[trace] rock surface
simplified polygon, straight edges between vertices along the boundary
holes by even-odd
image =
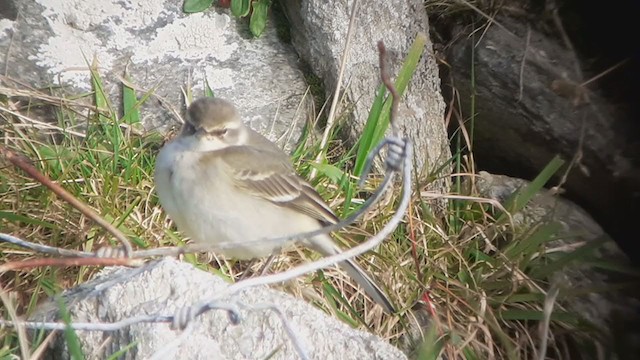
[[[539,225],[555,222],[561,224],[561,230],[553,237],[557,239],[546,243],[546,251],[556,254],[561,253],[572,253],[583,247],[591,246],[596,242],[602,243],[591,251],[592,257],[585,254],[580,257],[589,259],[586,263],[572,262],[554,272],[549,280],[560,288],[559,302],[569,310],[583,317],[595,325],[607,339],[610,345],[616,342],[620,343],[624,340],[636,350],[640,352],[640,315],[637,311],[640,307],[640,293],[629,285],[630,280],[638,281],[637,277],[628,278],[620,272],[606,271],[608,263],[621,268],[632,268],[628,258],[586,211],[570,201],[552,194],[545,189],[534,196],[522,211],[512,215],[516,228],[520,231],[527,231]],[[496,175],[481,171],[476,183],[480,195],[503,203],[515,192],[529,184],[526,180],[500,175]],[[577,297],[576,292],[584,294]],[[601,268],[598,264],[606,265]]]
[[[181,11],[183,0],[148,1],[144,0],[47,0],[25,1],[5,0],[14,5],[6,7],[7,18],[0,23],[0,67],[9,77],[33,86],[65,86],[67,95],[87,92],[92,89],[88,67],[95,57],[107,92],[116,109],[120,109],[121,80],[126,70],[131,83],[138,87],[139,99],[150,89],[179,114],[183,110],[181,88],[193,87],[195,97],[203,94],[206,79],[216,95],[232,100],[238,107],[245,122],[271,139],[288,148],[297,140],[308,115],[310,102],[305,99],[306,84],[301,72],[296,67],[297,58],[293,48],[279,41],[271,25],[260,39],[252,39],[246,27],[230,16],[228,10],[208,10],[204,13],[186,14]],[[142,106],[143,121],[147,129],[177,124],[175,117],[153,97]],[[17,9],[20,15],[12,22],[11,8]]]
[[[584,81],[576,77],[576,55],[565,48],[556,31],[550,36],[531,25],[528,29],[526,20],[502,16],[496,19],[506,30],[500,26],[492,26],[471,41],[465,36],[460,36],[447,51],[454,87],[459,93],[463,118],[468,119],[473,95],[475,117],[474,128],[474,155],[479,168],[525,178],[534,178],[556,153],[568,161],[579,155],[579,163],[571,172],[564,187],[568,197],[587,210],[636,262],[640,261],[640,254],[634,245],[637,232],[634,224],[638,213],[636,204],[640,201],[640,127],[635,119],[626,119],[621,111],[624,107],[611,102],[597,91],[597,83],[583,88],[577,85]],[[471,70],[475,75],[473,89]],[[530,40],[527,45],[528,30],[530,30]]]
[[[381,85],[377,41],[383,40],[389,54],[389,72],[393,80],[418,32],[429,33],[428,19],[421,0],[400,0],[382,1],[364,0],[359,3],[353,37],[342,84],[346,89],[347,100],[350,117],[344,122],[352,142],[358,139],[366,121],[377,89]],[[283,4],[292,29],[291,34],[293,44],[303,60],[307,62],[315,74],[323,80],[328,100],[332,95],[336,87],[342,55],[344,51],[353,1],[295,0],[285,0]],[[432,43],[428,39],[423,56],[400,104],[398,118],[406,127],[406,132],[413,139],[418,171],[431,174],[451,157],[444,122],[444,105],[440,91],[440,80],[432,49]],[[435,183],[434,189],[442,189],[444,183]],[[449,170],[443,170],[445,178]]]
[[[263,305],[276,305],[287,320],[300,344],[305,347],[311,359],[406,359],[404,354],[376,336],[351,328],[308,304],[289,295],[264,287],[249,288],[221,304],[240,308],[239,323],[233,324],[227,312],[223,310],[207,311],[191,323],[185,332],[172,330],[167,323],[147,323],[135,324],[115,332],[77,331],[83,350],[88,359],[103,359],[135,342],[135,346],[119,357],[127,359],[147,359],[155,355],[161,358],[184,359],[299,359],[286,333],[282,321],[272,310],[254,308]],[[220,278],[170,258],[146,264],[143,268],[106,268],[93,280],[63,293],[63,298],[73,320],[77,322],[113,322],[139,315],[172,315],[179,309],[207,299],[215,299],[230,285]],[[48,358],[67,358],[64,336],[59,336],[48,353]],[[54,318],[58,311],[56,301],[41,306],[39,314],[32,316],[33,319]]]

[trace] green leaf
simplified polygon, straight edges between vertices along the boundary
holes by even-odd
[[[325,298],[328,300],[329,305],[335,312],[338,318],[353,327],[357,327],[359,323],[364,324],[364,320],[355,310],[342,294],[342,293],[335,288],[324,276],[321,270],[316,273],[322,283],[322,287]],[[350,316],[349,314],[338,309],[336,300],[346,306],[354,317]]]
[[[183,6],[183,11],[186,13],[193,13],[202,12],[212,6],[213,0],[185,0]]]
[[[237,17],[244,17],[248,15],[250,10],[251,1],[249,0],[231,0],[231,6],[230,6],[232,14]]]
[[[370,111],[369,115],[361,136],[357,144],[358,148],[354,170],[354,174],[358,176],[362,175],[365,163],[369,153],[374,146],[373,143],[373,136],[375,132],[375,129],[378,125],[378,119],[381,118],[381,113],[383,106],[386,89],[383,84],[378,90]]]
[[[271,1],[272,0],[258,0],[253,2],[253,12],[250,19],[250,25],[249,25],[251,33],[256,37],[259,37],[263,32],[266,27],[267,20],[268,16],[268,11]]]
[[[98,118],[101,124],[106,123],[110,121],[109,117],[105,116],[103,112],[108,110],[110,115],[112,113],[109,101],[100,75],[98,71],[97,58],[94,57],[93,61],[89,68],[90,70],[93,92],[94,90],[94,100],[96,108],[97,108]]]

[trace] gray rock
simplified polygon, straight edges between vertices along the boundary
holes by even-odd
[[[549,37],[531,25],[530,45],[526,49],[526,62],[522,62],[527,41],[527,26],[525,21],[502,16],[495,19],[510,31],[492,25],[472,42],[465,35],[449,47],[448,54],[454,86],[459,92],[463,117],[468,118],[473,94],[475,98],[474,154],[480,167],[489,171],[502,172],[525,178],[533,178],[556,154],[569,161],[580,151],[580,164],[570,174],[564,187],[569,197],[589,212],[635,260],[640,260],[640,255],[635,251],[637,204],[640,200],[640,148],[637,120],[633,119],[625,120],[616,104],[611,103],[597,91],[597,85],[590,84],[587,92],[575,85],[588,79],[576,79],[574,55],[560,43],[558,34]],[[471,82],[472,69],[475,75],[473,90]],[[472,64],[471,50],[475,51]]]
[[[184,359],[264,359],[273,353],[272,359],[299,359],[291,340],[285,332],[281,319],[270,310],[242,309],[238,324],[233,324],[225,310],[214,310],[204,313],[188,326],[188,334],[180,339],[179,345],[169,350],[165,347],[180,337],[182,331],[172,330],[167,323],[149,323],[135,324],[115,332],[77,331],[83,350],[88,359],[103,359],[135,341],[135,346],[121,357],[127,359],[147,359],[160,351],[161,358]],[[135,316],[157,314],[172,315],[179,309],[207,299],[215,299],[230,285],[218,277],[171,258],[147,263],[143,268],[106,268],[93,280],[68,291],[62,295],[74,322],[113,322]],[[313,359],[407,359],[400,351],[376,336],[350,327],[308,304],[289,295],[264,287],[254,287],[238,294],[225,304],[243,303],[249,307],[264,304],[276,305],[289,322],[296,337]],[[59,336],[48,353],[49,358],[68,358],[64,343],[64,336]],[[39,313],[31,319],[55,318],[59,307],[53,302],[41,305]]]
[[[196,96],[201,96],[206,78],[216,95],[232,100],[239,108],[245,122],[281,145],[290,144],[296,141],[307,118],[310,103],[304,97],[306,86],[302,74],[296,67],[297,57],[292,48],[278,40],[273,26],[268,26],[265,34],[259,39],[251,38],[245,25],[241,25],[225,10],[186,15],[181,10],[183,0],[148,1],[144,0],[98,0],[84,1],[62,0],[15,1],[20,16],[15,20],[3,19],[0,25],[0,53],[8,55],[0,57],[0,69],[6,69],[8,76],[34,86],[59,85],[69,87],[67,94],[85,92],[91,89],[90,74],[87,67],[95,56],[107,91],[116,109],[120,109],[121,77],[127,68],[131,82],[140,88],[139,98],[150,89],[178,112],[182,109],[181,87],[187,88],[190,80]],[[142,115],[147,129],[176,124],[173,114],[152,98],[143,106]]]
[[[362,0],[359,5],[355,29],[345,70],[343,84],[347,84],[346,90],[351,116],[344,122],[352,142],[359,137],[365,123],[376,92],[381,83],[379,69],[377,42],[383,39],[389,54],[389,73],[393,80],[417,33],[422,32],[428,34],[428,19],[421,0],[398,0],[382,1]],[[328,99],[334,93],[348,29],[349,20],[353,1],[295,0],[285,0],[283,4],[292,28],[291,35],[293,43],[301,58],[307,62],[315,74],[323,80]],[[398,117],[405,125],[407,134],[413,139],[419,173],[432,172],[450,158],[447,133],[444,127],[444,105],[440,91],[440,80],[432,49],[432,43],[428,39],[424,54],[401,102]],[[433,189],[441,189],[444,183],[438,183]]]
[[[611,238],[593,219],[586,211],[570,201],[543,189],[533,197],[523,210],[512,215],[517,233],[525,233],[540,225],[556,222],[561,225],[560,231],[554,235],[555,240],[549,242],[545,245],[547,250],[553,249],[553,252],[571,253],[596,241],[603,243],[592,252],[593,255],[587,263],[570,263],[551,275],[549,281],[559,286],[562,296],[560,302],[567,309],[578,314],[594,324],[611,343],[625,337],[633,340],[628,343],[633,344],[636,350],[640,350],[637,346],[640,335],[640,312],[640,294],[634,294],[629,291],[629,279],[620,273],[605,271],[593,264],[602,263],[631,268],[631,263],[628,258]],[[528,181],[501,175],[496,175],[481,171],[476,182],[477,191],[483,196],[504,203],[512,194],[528,185]],[[574,295],[575,290],[583,292],[580,296]],[[620,285],[627,286],[621,290],[616,289]],[[623,329],[622,335],[617,332]]]

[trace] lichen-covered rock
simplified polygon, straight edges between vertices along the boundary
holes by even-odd
[[[147,359],[154,355],[174,359],[299,359],[281,319],[273,310],[265,309],[265,305],[276,307],[287,320],[296,338],[313,359],[353,359],[406,360],[404,354],[375,335],[354,329],[314,307],[289,295],[264,287],[249,288],[228,299],[218,299],[230,284],[211,274],[170,258],[146,264],[143,268],[106,268],[93,280],[65,292],[62,296],[74,322],[114,322],[140,315],[174,315],[178,309],[209,299],[219,300],[220,304],[240,310],[239,323],[233,324],[226,310],[211,310],[197,317],[185,331],[172,330],[168,323],[138,323],[113,332],[77,331],[86,359],[104,359],[135,342],[134,346],[119,358],[129,359]],[[58,302],[52,301],[42,305],[39,312],[32,316],[33,320],[57,318]],[[64,337],[58,336],[47,358],[68,358]]]
[[[25,1],[6,0],[19,11],[20,16],[15,19],[3,19],[0,25],[0,69],[6,70],[9,77],[35,87],[66,86],[69,94],[85,93],[92,89],[88,66],[95,61],[105,85],[105,89],[116,109],[120,109],[121,80],[126,72],[130,82],[139,88],[138,97],[142,98],[148,90],[154,94],[142,107],[143,121],[148,129],[177,124],[172,109],[179,114],[183,107],[181,88],[193,87],[195,96],[202,96],[206,80],[216,95],[232,100],[238,107],[244,121],[271,139],[288,148],[298,139],[307,117],[310,103],[305,99],[306,84],[301,73],[296,66],[297,57],[292,47],[279,41],[271,25],[260,39],[251,38],[247,29],[230,16],[228,10],[209,9],[203,13],[189,14],[182,13],[183,0],[148,1],[144,0],[47,0]]]

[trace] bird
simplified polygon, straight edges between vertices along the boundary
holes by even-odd
[[[275,243],[265,240],[318,230],[327,225],[338,223],[339,219],[314,188],[297,174],[287,154],[273,142],[244,124],[235,106],[229,101],[216,97],[203,97],[193,101],[188,107],[185,121],[179,134],[161,148],[156,160],[154,175],[155,188],[162,207],[181,232],[198,244],[211,245],[212,250],[227,257],[243,260],[268,257],[297,241],[325,256],[338,254],[341,250],[328,233],[306,239]],[[395,309],[385,292],[353,259],[338,263],[386,313],[395,313]]]

